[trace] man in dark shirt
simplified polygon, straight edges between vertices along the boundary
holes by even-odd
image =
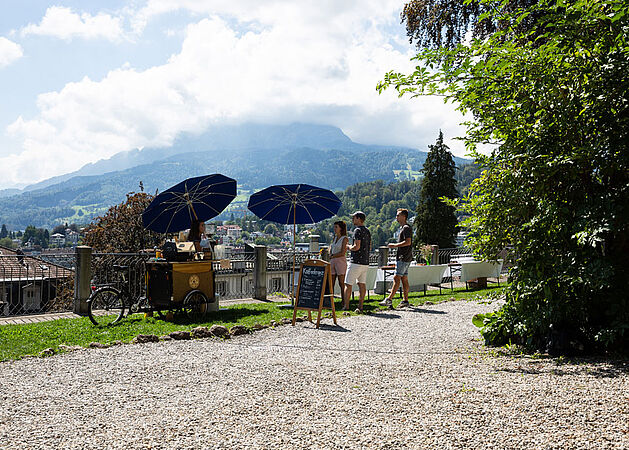
[[[345,279],[345,283],[346,287],[345,292],[344,307],[348,309],[353,284],[357,282],[359,287],[359,310],[363,311],[363,303],[366,292],[366,277],[369,266],[369,253],[371,246],[371,236],[369,230],[363,225],[366,217],[362,211],[356,211],[352,216],[352,221],[355,226],[353,244],[348,248],[351,253],[350,262]]]
[[[401,226],[398,239],[398,243],[392,243],[388,244],[388,248],[397,248],[396,265],[396,269],[393,287],[389,295],[380,304],[384,306],[392,307],[392,300],[401,282],[403,287],[403,299],[397,307],[405,307],[409,306],[408,297],[409,290],[408,273],[408,269],[413,259],[412,252],[412,230],[410,226],[407,222],[408,218],[408,210],[400,208],[397,211],[396,219]]]

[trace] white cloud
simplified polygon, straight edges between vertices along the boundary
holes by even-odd
[[[9,65],[23,56],[23,52],[22,47],[18,44],[4,37],[0,37],[0,68],[4,67]]]
[[[215,3],[183,0],[179,2],[205,17],[188,26],[180,53],[171,56],[165,64],[140,71],[126,65],[110,72],[101,80],[84,79],[38,97],[38,115],[32,119],[19,118],[8,128],[11,135],[23,140],[23,153],[0,159],[0,176],[7,179],[28,165],[33,181],[78,169],[83,165],[135,147],[170,145],[179,132],[201,132],[216,123],[264,122],[269,123],[312,122],[339,126],[353,139],[361,143],[403,145],[424,149],[435,140],[440,128],[448,138],[460,133],[459,116],[439,99],[400,99],[391,91],[378,95],[374,87],[388,69],[412,71],[412,47],[402,52],[395,47],[398,36],[389,35],[387,30],[399,22],[400,2],[377,0],[358,2],[229,2]],[[172,10],[172,2],[150,0],[146,9],[136,14],[144,20]],[[462,144],[449,142],[455,153],[462,154]],[[41,163],[32,168],[33,159]]]
[[[58,6],[53,6],[48,8],[44,16],[39,24],[30,24],[21,29],[22,36],[33,35],[50,36],[65,40],[72,40],[73,38],[90,39],[104,39],[112,41],[120,41],[124,36],[121,18],[102,13],[93,16],[87,13],[78,14],[74,12],[69,8]]]

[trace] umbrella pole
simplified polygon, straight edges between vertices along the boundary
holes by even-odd
[[[294,305],[294,283],[296,259],[296,205],[294,202],[293,207],[294,216],[293,229],[293,265],[292,272],[293,280],[291,288],[292,292],[291,293],[291,304]]]

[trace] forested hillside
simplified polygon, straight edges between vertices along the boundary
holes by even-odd
[[[23,229],[29,225],[51,228],[62,222],[86,223],[103,212],[112,205],[121,202],[129,191],[137,191],[141,180],[147,192],[152,193],[163,190],[189,177],[213,173],[221,173],[236,179],[242,193],[246,193],[275,184],[292,183],[306,183],[338,190],[359,182],[381,179],[389,183],[399,178],[399,170],[420,170],[427,154],[416,150],[365,150],[361,151],[319,150],[308,148],[295,148],[283,150],[245,150],[219,153],[215,151],[180,154],[158,162],[97,176],[76,177],[52,186],[0,199],[0,221],[12,229]]]
[[[340,218],[348,224],[348,229],[352,228],[350,215],[357,210],[363,211],[367,216],[365,224],[370,230],[372,237],[372,249],[384,245],[392,239],[399,226],[395,219],[397,208],[408,208],[411,216],[413,216],[420,190],[420,181],[405,181],[386,183],[382,179],[370,182],[358,183],[336,193],[343,203],[338,213],[338,217],[321,222],[316,226],[316,233],[320,235],[323,242],[330,242],[333,223]]]

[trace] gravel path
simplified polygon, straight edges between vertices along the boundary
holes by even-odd
[[[41,359],[33,358],[0,364],[0,448],[118,448],[123,449],[288,448],[629,448],[629,363],[585,361],[570,363],[561,360],[503,356],[483,348],[470,318],[476,313],[490,310],[497,306],[461,301],[340,320],[341,330],[327,326],[318,331],[307,323],[270,329],[224,341],[215,340],[177,341],[86,350]]]

